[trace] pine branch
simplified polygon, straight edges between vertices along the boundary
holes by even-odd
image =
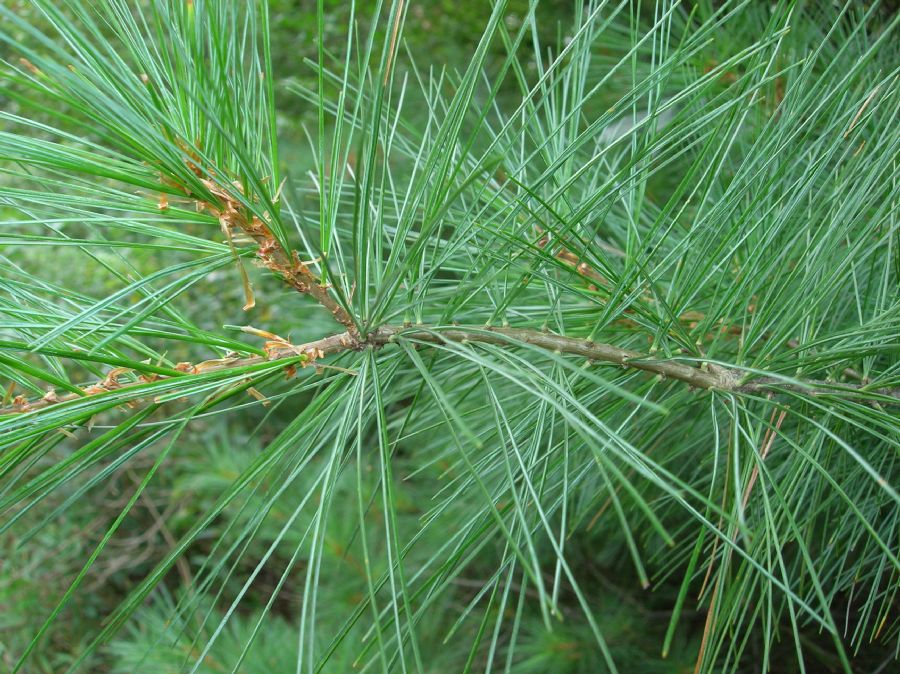
[[[858,399],[869,399],[873,396],[888,398],[880,402],[900,405],[900,387],[874,388],[870,385],[854,384],[833,384],[820,380],[787,380],[772,376],[763,376],[746,382],[747,373],[739,369],[705,362],[697,366],[670,359],[659,359],[612,345],[530,329],[463,326],[397,326],[385,325],[371,332],[364,338],[354,331],[348,331],[299,345],[293,345],[269,333],[253,330],[247,331],[273,338],[265,344],[266,356],[237,357],[205,361],[198,364],[179,363],[176,369],[187,374],[202,374],[282,360],[296,360],[299,355],[301,366],[320,365],[318,361],[324,357],[350,351],[360,351],[368,347],[380,348],[396,342],[400,338],[435,344],[488,344],[510,348],[527,344],[553,353],[580,356],[592,362],[612,363],[626,369],[635,369],[683,382],[694,388],[752,395],[757,394],[797,392],[813,395],[833,394]],[[0,408],[0,416],[34,411],[59,403],[146,383],[146,377],[132,383],[119,383],[118,378],[129,370],[118,368],[103,381],[83,389],[80,394],[72,393],[59,397],[54,391],[40,399],[31,401],[19,396],[10,407]],[[289,363],[285,368],[292,369],[296,363]],[[154,380],[168,378],[160,374]]]

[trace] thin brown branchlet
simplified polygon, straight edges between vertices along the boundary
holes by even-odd
[[[227,242],[234,252],[234,237],[240,234],[252,240],[257,246],[256,257],[260,265],[272,272],[297,291],[312,297],[332,315],[335,320],[351,332],[356,332],[356,324],[350,315],[331,294],[329,284],[322,284],[307,262],[302,261],[296,250],[287,250],[280,242],[263,219],[250,211],[234,194],[247,195],[241,181],[234,180],[223,183],[217,180],[217,171],[200,167],[202,163],[196,152],[180,142],[187,157],[186,166],[194,173],[213,200],[193,194],[188,187],[176,183],[175,186],[193,200],[198,210],[207,212],[217,218]],[[247,273],[239,263],[246,299],[244,309],[248,310],[255,305],[255,300]],[[277,203],[281,190],[279,186],[272,203]]]
[[[588,290],[596,292],[601,288],[608,292],[613,285],[607,277],[566,246],[565,243],[556,242],[553,257],[567,267],[574,271],[587,282]],[[743,336],[743,330],[741,326],[729,324],[720,318],[711,328],[712,331],[705,335],[705,340],[712,340],[718,335]],[[695,329],[708,318],[702,311],[688,310],[678,315],[678,320],[689,330]],[[551,244],[551,236],[538,226],[537,232],[541,237],[536,244],[538,248],[547,249]],[[619,326],[638,328],[638,323],[631,318],[626,317],[614,321]],[[650,306],[657,301],[652,296],[645,294],[641,300]],[[622,313],[633,316],[636,312],[633,308],[627,306]],[[751,303],[746,310],[749,315],[755,312],[755,304]],[[624,252],[612,248],[616,255],[624,256]],[[605,249],[611,249],[606,244]]]
[[[349,329],[355,329],[353,320],[343,307],[330,295],[328,285],[320,283],[318,278],[306,263],[301,260],[297,251],[287,251],[280,243],[265,223],[255,215],[245,215],[243,206],[224,188],[211,180],[203,179],[203,184],[220,202],[220,206],[207,205],[207,209],[218,218],[223,230],[231,233],[240,232],[254,240],[257,245],[257,258],[263,266],[274,273],[299,292],[309,295],[329,311],[335,320]],[[239,191],[244,192],[239,182],[235,182],[231,185]]]

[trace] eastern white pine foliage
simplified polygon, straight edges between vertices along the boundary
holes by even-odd
[[[0,532],[10,559],[36,558],[50,525],[122,474],[124,494],[31,634],[0,654],[14,671],[36,671],[59,621],[93,621],[91,637],[64,662],[73,672],[98,661],[117,671],[512,671],[760,671],[850,671],[853,666],[890,668],[898,641],[898,450],[900,446],[900,87],[896,12],[855,2],[581,2],[549,32],[536,3],[484,2],[484,30],[460,69],[444,68],[404,40],[404,29],[431,10],[404,0],[350,4],[343,38],[325,43],[327,12],[318,4],[318,61],[291,65],[312,78],[273,72],[269,8],[257,0],[33,1],[25,14],[1,5],[0,315]],[[153,515],[167,545],[125,581],[126,594],[111,615],[75,616],[72,607],[96,582],[159,484],[190,506],[187,519],[168,512]],[[309,112],[308,145],[280,144],[279,110],[298,110]],[[226,429],[191,455],[192,432]]]

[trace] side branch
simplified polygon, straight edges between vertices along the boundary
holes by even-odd
[[[870,385],[854,384],[833,384],[817,380],[784,380],[768,375],[744,383],[745,373],[739,369],[706,363],[697,366],[672,360],[659,359],[612,345],[530,329],[420,326],[388,326],[378,328],[362,339],[354,329],[300,345],[292,345],[284,341],[267,342],[266,356],[218,359],[197,364],[179,363],[177,369],[187,375],[222,371],[261,363],[294,360],[300,355],[302,366],[317,365],[318,359],[348,351],[358,351],[368,348],[382,348],[402,338],[433,344],[462,344],[471,343],[490,344],[507,348],[529,345],[551,352],[578,356],[593,362],[611,363],[625,368],[644,371],[683,382],[696,389],[717,390],[741,394],[757,394],[797,392],[813,395],[831,394],[877,402],[872,398],[879,397],[889,404],[900,404],[900,388],[875,388]],[[48,406],[108,391],[125,389],[147,382],[146,378],[127,383],[118,383],[118,376],[124,373],[120,369],[112,371],[103,382],[84,388],[81,394],[70,393],[59,397],[52,391],[42,399],[29,401],[19,396],[10,407],[0,408],[0,416],[34,411]]]
[[[210,180],[202,178],[202,174],[198,174],[203,184],[222,204],[216,205],[202,202],[206,209],[218,218],[225,235],[230,239],[232,232],[240,232],[249,237],[258,245],[257,256],[262,265],[279,276],[289,285],[301,293],[308,294],[331,313],[335,320],[343,325],[351,332],[357,331],[351,315],[327,292],[329,286],[322,284],[305,263],[300,260],[296,251],[287,251],[279,242],[264,222],[254,215],[247,217],[241,204],[221,186]],[[243,188],[239,182],[233,182],[233,186],[243,194]]]

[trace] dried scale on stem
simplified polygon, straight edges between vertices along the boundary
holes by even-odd
[[[329,285],[320,283],[320,281],[295,250],[289,251],[284,248],[266,224],[255,214],[246,214],[247,209],[223,186],[213,180],[214,171],[205,171],[198,166],[196,155],[189,150],[184,150],[190,158],[186,163],[188,167],[199,179],[208,192],[217,199],[217,203],[211,203],[193,195],[188,188],[179,185],[196,204],[200,210],[205,210],[217,218],[228,243],[233,247],[232,234],[239,232],[252,239],[258,246],[257,257],[262,265],[281,278],[298,292],[309,295],[330,312],[334,319],[355,334],[356,326],[351,316],[329,293]],[[252,307],[254,303],[248,281],[245,277],[244,282],[248,300],[244,310]],[[232,181],[231,186],[241,194],[246,194],[241,181]],[[278,193],[273,201],[278,201]]]
[[[336,321],[347,327],[350,331],[355,331],[355,325],[349,314],[328,292],[329,286],[320,283],[307,264],[301,260],[297,251],[286,251],[265,224],[255,215],[248,219],[241,211],[241,206],[220,186],[209,180],[203,180],[204,184],[210,192],[221,199],[224,205],[221,210],[216,211],[213,207],[209,207],[219,219],[223,230],[239,230],[254,240],[258,246],[257,257],[265,267],[280,277],[289,285],[299,292],[309,295],[330,312]],[[240,184],[235,182],[235,188],[241,190]]]

